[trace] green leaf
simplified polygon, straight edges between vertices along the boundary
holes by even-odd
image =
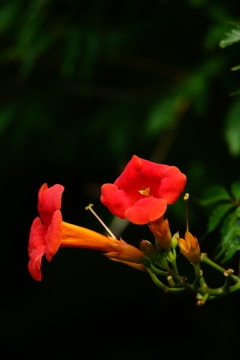
[[[165,129],[169,129],[173,127],[179,115],[178,115],[182,108],[186,107],[186,98],[183,96],[176,96],[175,94],[167,97],[156,102],[151,109],[147,122],[147,131],[150,136],[158,134]]]
[[[239,218],[240,218],[240,206],[238,206],[236,210],[236,213]]]
[[[233,44],[240,41],[240,30],[239,26],[236,26],[236,29],[232,29],[231,32],[225,34],[225,38],[220,41],[219,46],[223,48],[224,48]]]
[[[232,258],[235,254],[237,250],[232,244],[231,244],[225,253],[225,255],[222,261],[220,262],[224,263]]]
[[[4,5],[1,5],[0,18],[0,33],[2,33],[9,29],[14,23],[16,20],[17,15],[20,5],[21,4],[16,1],[11,1],[13,2],[8,2]]]
[[[218,247],[218,253],[216,257],[216,259],[218,259],[222,257],[222,263],[223,263],[232,258],[236,252],[236,251],[240,249],[240,219],[237,217],[236,212],[231,212],[226,218],[223,223],[223,225],[221,229],[221,241]]]
[[[232,71],[240,70],[240,64],[236,66],[231,68],[231,72]]]
[[[213,210],[213,211],[209,218],[208,226],[207,231],[209,233],[213,231],[219,224],[224,217],[229,211],[231,209],[235,206],[234,205],[230,203],[224,203],[219,205]]]
[[[226,122],[225,134],[224,134],[228,145],[229,151],[231,155],[236,156],[240,155],[240,120],[239,122],[240,116],[240,100],[236,100],[232,105],[227,115]]]
[[[207,189],[203,195],[201,200],[200,201],[201,205],[204,206],[210,205],[221,201],[231,201],[232,199],[230,195],[227,190],[223,187],[217,185]]]
[[[233,195],[237,202],[238,201],[239,203],[240,199],[240,182],[237,182],[233,183],[231,187],[231,191]]]

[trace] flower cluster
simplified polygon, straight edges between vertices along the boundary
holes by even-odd
[[[175,247],[177,236],[172,237],[168,220],[164,218],[164,214],[169,204],[173,204],[179,197],[186,184],[186,177],[177,167],[158,164],[142,159],[134,155],[122,173],[113,184],[104,184],[101,189],[101,201],[114,215],[138,225],[148,224],[157,244],[153,245],[148,241],[144,240],[140,243],[141,250],[127,243],[123,239],[118,240],[112,237],[108,237],[88,229],[64,222],[61,213],[62,194],[65,188],[61,185],[57,184],[49,188],[47,184],[42,185],[38,194],[38,210],[39,216],[34,219],[30,231],[28,251],[30,260],[28,266],[29,271],[33,278],[39,282],[42,278],[41,269],[42,257],[46,254],[46,259],[50,262],[60,247],[70,247],[85,248],[104,252],[105,256],[112,260],[121,262],[142,271],[147,271],[151,273],[155,265],[172,273],[173,269],[169,268],[165,260],[171,261],[171,248]],[[185,257],[194,264],[198,264],[200,257],[200,251],[197,239],[187,231],[184,239],[178,238],[179,248]]]

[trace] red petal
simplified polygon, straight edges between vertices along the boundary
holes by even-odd
[[[45,182],[41,187],[38,193],[38,206],[42,207],[43,205],[43,196],[44,192],[48,189],[48,186]]]
[[[172,166],[165,170],[163,179],[162,179],[158,192],[158,197],[166,199],[167,203],[169,204],[173,204],[179,197],[185,186],[186,182],[186,176],[182,173],[180,171],[177,167],[173,166]]]
[[[60,210],[56,210],[53,215],[51,224],[48,227],[47,232],[45,237],[46,249],[46,257],[48,261],[51,261],[53,256],[56,253],[60,246],[62,235],[62,216]]]
[[[130,208],[125,212],[126,217],[130,222],[141,225],[149,223],[154,221],[161,217],[165,212],[167,207],[167,203],[165,199],[157,199],[153,197],[148,197],[150,198],[145,198],[140,200],[137,202]]]
[[[60,210],[61,208],[62,192],[64,191],[64,187],[61,185],[57,184],[49,188],[47,188],[47,184],[45,184],[40,188],[38,196],[38,211],[42,220],[45,224],[50,224],[54,213],[56,210]]]
[[[113,184],[104,184],[101,189],[102,194],[100,199],[103,204],[108,207],[108,208],[112,213],[114,215],[122,219],[126,219],[125,213],[127,209],[133,206],[133,203],[125,193],[124,191],[120,190],[119,190],[117,186]]]
[[[161,181],[163,177],[164,171],[170,166],[155,163],[147,160],[141,159],[134,155],[127,165],[123,172],[118,179],[114,182],[120,189],[124,190],[129,197],[135,202],[141,199],[142,195],[138,191],[150,187],[150,191],[151,195],[157,197],[158,189]]]
[[[46,247],[45,245],[37,248],[31,255],[30,260],[28,264],[28,269],[34,280],[41,281],[42,277],[41,271],[40,269],[41,267],[42,257],[45,253],[46,251]]]
[[[31,257],[32,254],[37,248],[42,246],[45,245],[45,236],[47,232],[47,226],[43,224],[42,223],[39,217],[35,218],[32,224],[30,231],[29,241],[28,250],[29,257]]]

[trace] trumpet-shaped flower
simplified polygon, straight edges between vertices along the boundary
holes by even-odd
[[[149,226],[150,229],[154,235],[158,243],[164,250],[168,250],[171,248],[172,244],[172,237],[170,229],[168,220],[162,217],[153,222]]]
[[[165,212],[168,204],[173,204],[178,198],[183,190],[186,183],[186,177],[177,167],[159,164],[146,160],[140,158],[134,155],[127,165],[123,172],[113,184],[104,184],[102,187],[101,200],[103,204],[107,206],[112,213],[122,219],[126,218],[131,222],[137,224],[145,224],[150,223],[160,218]]]
[[[29,271],[33,278],[40,281],[42,277],[41,268],[42,257],[45,253],[48,261],[51,261],[52,257],[56,253],[60,246],[67,247],[74,247],[92,249],[107,252],[107,256],[114,260],[122,261],[131,264],[141,264],[141,258],[143,254],[140,250],[126,243],[122,240],[117,240],[100,234],[85,228],[70,224],[62,221],[62,216],[60,211],[62,194],[64,187],[58,184],[48,188],[46,183],[39,189],[38,200],[38,209],[40,216],[33,221],[30,232],[28,251],[30,259],[28,266]]]
[[[199,244],[197,238],[192,235],[189,231],[186,231],[185,235],[185,239],[181,238],[178,238],[178,242],[180,249],[181,253],[192,263],[196,265],[197,264],[200,262],[200,258],[201,256]]]

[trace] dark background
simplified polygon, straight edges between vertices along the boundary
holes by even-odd
[[[83,208],[91,202],[95,203],[95,209],[108,225],[113,217],[99,201],[100,188],[103,183],[114,181],[134,154],[146,159],[179,167],[188,177],[186,191],[190,193],[190,231],[201,240],[205,232],[208,210],[200,207],[199,199],[206,188],[214,184],[230,186],[233,181],[239,180],[240,130],[240,99],[227,95],[240,87],[239,72],[230,72],[230,68],[239,63],[239,44],[221,50],[218,43],[232,27],[225,21],[239,21],[240,7],[236,1],[190,0],[176,1],[111,1],[49,0],[39,1],[2,0],[0,7],[0,56],[1,94],[0,98],[1,220],[1,349],[6,359],[11,354],[19,358],[39,359],[45,356],[58,359],[98,358],[119,360],[158,359],[165,355],[169,357],[184,353],[197,359],[231,358],[235,355],[234,344],[239,340],[239,292],[223,300],[208,302],[203,308],[196,307],[194,296],[175,297],[163,294],[151,281],[147,275],[104,258],[100,253],[88,250],[61,248],[50,263],[43,259],[43,282],[34,282],[27,270],[27,250],[29,231],[32,221],[37,215],[37,192],[45,181],[50,187],[56,183],[64,185],[62,212],[64,221],[103,232],[100,224]],[[185,232],[185,210],[183,201],[179,199],[167,212],[172,232]],[[121,235],[126,241],[136,246],[142,238],[152,240],[147,226],[129,225]],[[202,250],[213,255],[219,234],[215,233],[201,244]],[[213,286],[220,286],[222,279],[214,273],[210,277]],[[191,272],[182,258],[182,271]],[[231,266],[237,265],[235,258]]]

